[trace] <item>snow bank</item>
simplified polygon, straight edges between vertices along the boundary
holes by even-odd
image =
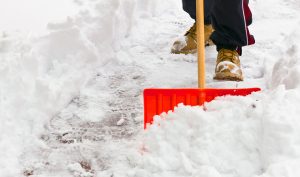
[[[299,47],[300,36],[299,32],[300,28],[299,27],[300,23],[299,22],[297,26],[294,30],[290,35],[285,38],[280,48],[281,54],[281,56],[276,63],[274,67],[270,84],[271,88],[275,88],[279,86],[280,85],[284,85],[286,89],[295,89],[300,87],[300,45]]]
[[[30,0],[26,1],[14,0],[1,0],[0,13],[0,31],[6,31],[10,32],[12,31],[27,32],[33,35],[46,32],[45,26],[51,21],[61,20],[69,16],[73,16],[78,13],[79,7],[74,3],[72,3],[72,0],[54,0],[50,1]]]
[[[77,1],[81,6],[81,11],[76,16],[70,17],[63,22],[48,24],[49,34],[38,37],[32,37],[25,35],[20,32],[3,32],[0,37],[0,107],[0,155],[2,160],[0,162],[0,176],[16,176],[23,171],[19,170],[23,168],[19,163],[23,150],[30,149],[35,149],[44,145],[40,137],[48,120],[71,101],[73,97],[78,95],[80,88],[84,86],[85,82],[92,77],[95,68],[100,67],[109,62],[114,58],[116,52],[120,47],[121,42],[131,31],[131,27],[135,20],[134,12],[137,4],[142,5],[136,1],[122,0],[109,1],[99,0],[86,2]]]

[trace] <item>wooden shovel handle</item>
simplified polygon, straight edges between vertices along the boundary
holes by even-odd
[[[204,0],[196,0],[196,15],[197,23],[196,21],[197,31],[197,44],[198,62],[198,86],[200,89],[204,89],[205,87],[205,44],[204,39],[205,41],[204,26]]]

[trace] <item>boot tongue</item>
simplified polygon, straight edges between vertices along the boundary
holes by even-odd
[[[233,57],[233,53],[231,52],[226,52],[228,51],[224,52],[224,55],[227,57]]]
[[[223,53],[222,61],[228,61],[233,62],[233,63],[238,65],[239,67],[240,63],[239,65],[239,60],[237,56],[238,55],[236,51],[227,50],[226,49]]]
[[[233,55],[232,51],[226,50],[223,51],[219,54],[221,54],[220,59],[221,57],[221,61],[231,61],[232,57],[233,59]]]

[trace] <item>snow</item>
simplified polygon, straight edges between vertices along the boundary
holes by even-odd
[[[159,176],[166,171],[175,172],[169,176],[176,176],[179,171],[181,176],[196,176],[199,171],[203,174],[203,168],[207,170],[204,176],[210,176],[211,170],[215,171],[213,176],[242,176],[246,177],[251,176],[273,176],[274,170],[282,176],[298,176],[297,167],[288,165],[299,161],[299,127],[298,118],[299,112],[297,103],[300,99],[299,92],[286,90],[282,87],[272,91],[268,94],[264,93],[257,93],[245,98],[236,97],[226,98],[220,98],[207,105],[205,111],[201,108],[197,107],[189,107],[179,106],[175,112],[163,116],[163,120],[158,118],[156,124],[149,128],[146,133],[145,146],[146,155],[144,165],[140,168],[149,167]],[[189,166],[188,167],[182,158],[182,154],[187,157]],[[284,169],[291,171],[292,175],[287,172],[278,172]],[[277,166],[278,169],[273,169],[273,165]],[[286,110],[290,111],[287,117]]]
[[[0,29],[3,31],[22,31],[22,32],[26,31],[32,34],[39,33],[47,31],[45,27],[50,21],[57,20],[61,20],[66,17],[74,15],[78,12],[79,8],[70,0],[54,0],[50,1],[44,0],[32,0],[28,1],[12,0],[0,0],[1,5],[0,8],[1,13],[0,22]]]
[[[214,47],[207,47],[207,85],[212,88],[253,87],[262,87],[263,91],[244,97],[222,97],[202,106],[192,107],[179,105],[174,112],[155,117],[155,123],[144,132],[143,128],[142,89],[150,87],[165,87],[170,88],[197,87],[197,68],[195,55],[173,55],[170,51],[173,41],[181,36],[194,22],[182,11],[180,0],[110,0],[71,1],[67,0],[40,1],[36,0],[21,1],[13,0],[0,0],[0,121],[0,177],[30,176],[39,177],[112,177],[145,177],[149,176],[178,177],[192,176],[223,177],[298,177],[300,173],[298,166],[300,162],[299,115],[300,87],[299,60],[300,56],[299,13],[300,4],[293,0],[282,1],[278,0],[250,1],[254,16],[254,24],[250,27],[258,42],[254,46],[245,47],[241,59],[245,82],[217,82],[213,80],[216,53]]]

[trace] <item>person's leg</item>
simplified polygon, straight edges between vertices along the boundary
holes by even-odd
[[[211,37],[211,38],[216,45],[218,50],[222,49],[222,48],[234,50],[243,46],[249,45],[254,43],[254,38],[249,33],[247,26],[251,24],[252,20],[252,15],[250,10],[248,6],[248,0],[214,0],[215,2],[211,12],[211,17],[213,26],[215,30]]]
[[[252,15],[250,10],[248,6],[248,0],[215,0],[215,3],[212,9],[211,16],[213,25],[215,29],[214,33],[210,37],[217,46],[218,54],[216,65],[215,74],[214,79],[221,80],[230,80],[241,81],[243,80],[243,76],[240,64],[239,55],[241,55],[241,47],[247,45],[254,44],[254,38],[249,33],[248,27],[246,27],[252,23]]]
[[[184,11],[186,11],[191,17],[192,18],[195,20],[196,20],[196,0],[182,0],[183,7]],[[205,4],[204,10],[205,8],[205,25],[207,25],[211,24],[211,15],[210,15],[213,4],[213,1],[215,0],[203,0],[205,1],[204,6]]]
[[[196,29],[196,24],[195,24],[185,33],[184,38],[184,40],[176,40],[173,45],[171,51],[171,53],[180,54],[186,54],[195,53],[197,50]],[[210,40],[210,36],[213,31],[211,23],[210,12],[211,8],[213,4],[213,0],[205,0],[205,41],[204,41],[206,46],[213,45],[212,41]],[[182,0],[183,8],[195,21],[196,19],[196,0]]]

